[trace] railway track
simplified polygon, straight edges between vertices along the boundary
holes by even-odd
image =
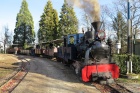
[[[110,84],[99,84],[98,82],[94,82],[92,85],[96,87],[101,93],[134,93],[124,87],[116,83]]]
[[[6,82],[1,86],[0,87],[0,93],[10,93],[17,87],[15,86],[19,86],[18,85],[24,78],[27,74],[29,69],[30,64],[28,60],[24,59],[20,60],[22,61],[22,63],[20,67],[20,70],[14,75]]]

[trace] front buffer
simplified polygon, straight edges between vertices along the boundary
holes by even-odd
[[[108,72],[111,73],[113,79],[117,79],[119,76],[119,69],[118,64],[117,66],[114,62],[113,64],[103,64],[91,65],[85,66],[82,70],[82,80],[85,82],[91,81],[92,80],[92,76],[93,74],[108,73]]]

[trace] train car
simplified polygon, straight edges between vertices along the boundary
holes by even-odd
[[[27,55],[31,55],[31,52],[33,47],[29,47],[25,49],[21,48],[20,50],[20,54]]]
[[[15,52],[16,50],[18,54],[19,53],[22,46],[19,44],[13,44],[8,48],[7,47],[6,52],[9,54],[15,54]]]
[[[111,61],[111,42],[109,38],[107,42],[105,40],[105,31],[100,29],[101,25],[101,22],[97,21],[99,22],[93,22],[92,25],[93,29],[94,27],[94,32],[92,29],[87,31],[86,33],[82,33],[76,34],[68,35],[64,37],[64,46],[58,48],[58,50],[57,59],[62,62],[73,67],[76,73],[76,74],[80,76],[84,82],[100,80],[101,81],[105,81],[106,83],[110,83],[114,82],[114,79],[117,79],[119,76],[119,69],[118,65]]]
[[[52,42],[43,42],[39,44],[35,44],[34,46],[29,47],[25,49],[21,48],[23,49],[20,49],[20,54],[26,55],[39,56],[51,58],[55,57],[53,56],[56,55],[57,51],[57,50],[56,46],[55,48]]]
[[[49,58],[53,58],[57,56],[57,52],[58,52],[57,48],[59,43],[62,43],[63,40],[61,39],[58,39],[54,40],[50,41],[52,42],[47,42],[42,44],[43,48],[42,49],[42,55]],[[54,46],[54,44],[55,44],[55,45]]]
[[[20,49],[20,54],[29,55],[34,56],[38,56],[42,55],[42,49],[41,44],[32,44],[28,46],[31,46],[25,49]]]
[[[40,56],[42,54],[41,50],[42,52],[41,47],[41,45],[40,44],[36,44],[34,47],[34,51],[31,52],[35,52],[31,54],[34,54],[36,56]]]

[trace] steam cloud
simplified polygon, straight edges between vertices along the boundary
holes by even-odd
[[[98,0],[67,0],[67,1],[69,4],[77,6],[85,10],[86,13],[91,16],[94,21],[100,21],[100,6],[98,2]]]

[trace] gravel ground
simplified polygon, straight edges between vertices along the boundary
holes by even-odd
[[[75,75],[73,70],[66,66],[65,66],[62,64],[61,63],[52,61],[45,58],[31,58],[30,56],[30,69],[27,75],[21,83],[16,87],[12,93],[101,93],[96,88],[91,85],[91,83],[84,83],[80,81],[76,75]]]
[[[140,93],[140,84],[136,83],[118,83],[123,86],[131,91],[133,92],[131,93]]]

